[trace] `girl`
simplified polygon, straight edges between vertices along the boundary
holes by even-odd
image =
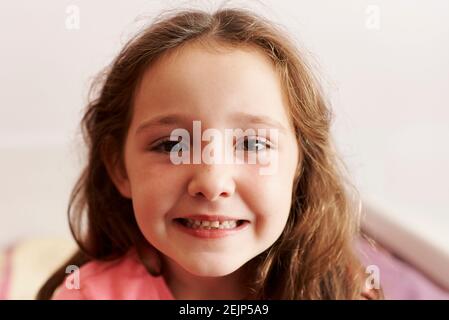
[[[358,220],[338,166],[330,135],[331,113],[309,68],[289,38],[276,25],[248,11],[239,9],[221,9],[212,14],[193,10],[181,11],[161,18],[128,42],[99,82],[100,90],[88,106],[82,124],[89,152],[89,160],[72,193],[69,208],[70,227],[79,249],[39,290],[38,299],[352,299],[381,297],[381,292],[365,290],[365,272],[354,251],[353,242],[358,232]],[[191,133],[193,121],[199,121],[203,129],[223,130],[229,128],[278,130],[277,139],[270,140],[269,135],[237,136],[232,146],[246,154],[276,154],[279,164],[272,175],[260,175],[261,164],[173,164],[170,157],[173,153],[189,153],[189,146],[180,146],[169,136],[173,130],[181,128]],[[65,280],[67,266],[79,267],[79,288],[67,285],[77,279],[74,272]]]

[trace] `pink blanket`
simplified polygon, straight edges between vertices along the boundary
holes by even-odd
[[[449,292],[440,287],[429,279],[419,271],[412,266],[380,247],[372,247],[365,239],[359,239],[357,246],[361,260],[366,266],[370,265],[374,265],[378,267],[380,278],[380,283],[384,291],[385,299],[423,300],[437,299],[440,300],[449,300]]]

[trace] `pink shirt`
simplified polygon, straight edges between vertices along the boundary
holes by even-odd
[[[52,300],[175,300],[162,276],[154,277],[147,271],[139,259],[135,250],[131,249],[126,255],[119,259],[112,261],[91,261],[82,266],[79,270],[80,289],[68,289],[65,282],[73,283],[74,273],[67,276],[65,281],[59,286],[53,295]]]

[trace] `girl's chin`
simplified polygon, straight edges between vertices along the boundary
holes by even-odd
[[[209,265],[209,267],[205,269],[204,267],[207,266],[207,262],[203,264],[198,266],[190,266],[185,268],[187,271],[193,275],[201,277],[221,277],[226,276],[234,272],[240,268],[232,266],[227,267],[222,265],[215,268],[214,267]]]

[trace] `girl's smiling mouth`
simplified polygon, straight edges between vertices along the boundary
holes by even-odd
[[[198,215],[193,215],[183,218],[176,218],[173,220],[176,227],[180,230],[195,237],[204,238],[219,238],[234,234],[247,228],[250,223],[248,220],[239,219],[235,219],[228,217],[220,216]]]

